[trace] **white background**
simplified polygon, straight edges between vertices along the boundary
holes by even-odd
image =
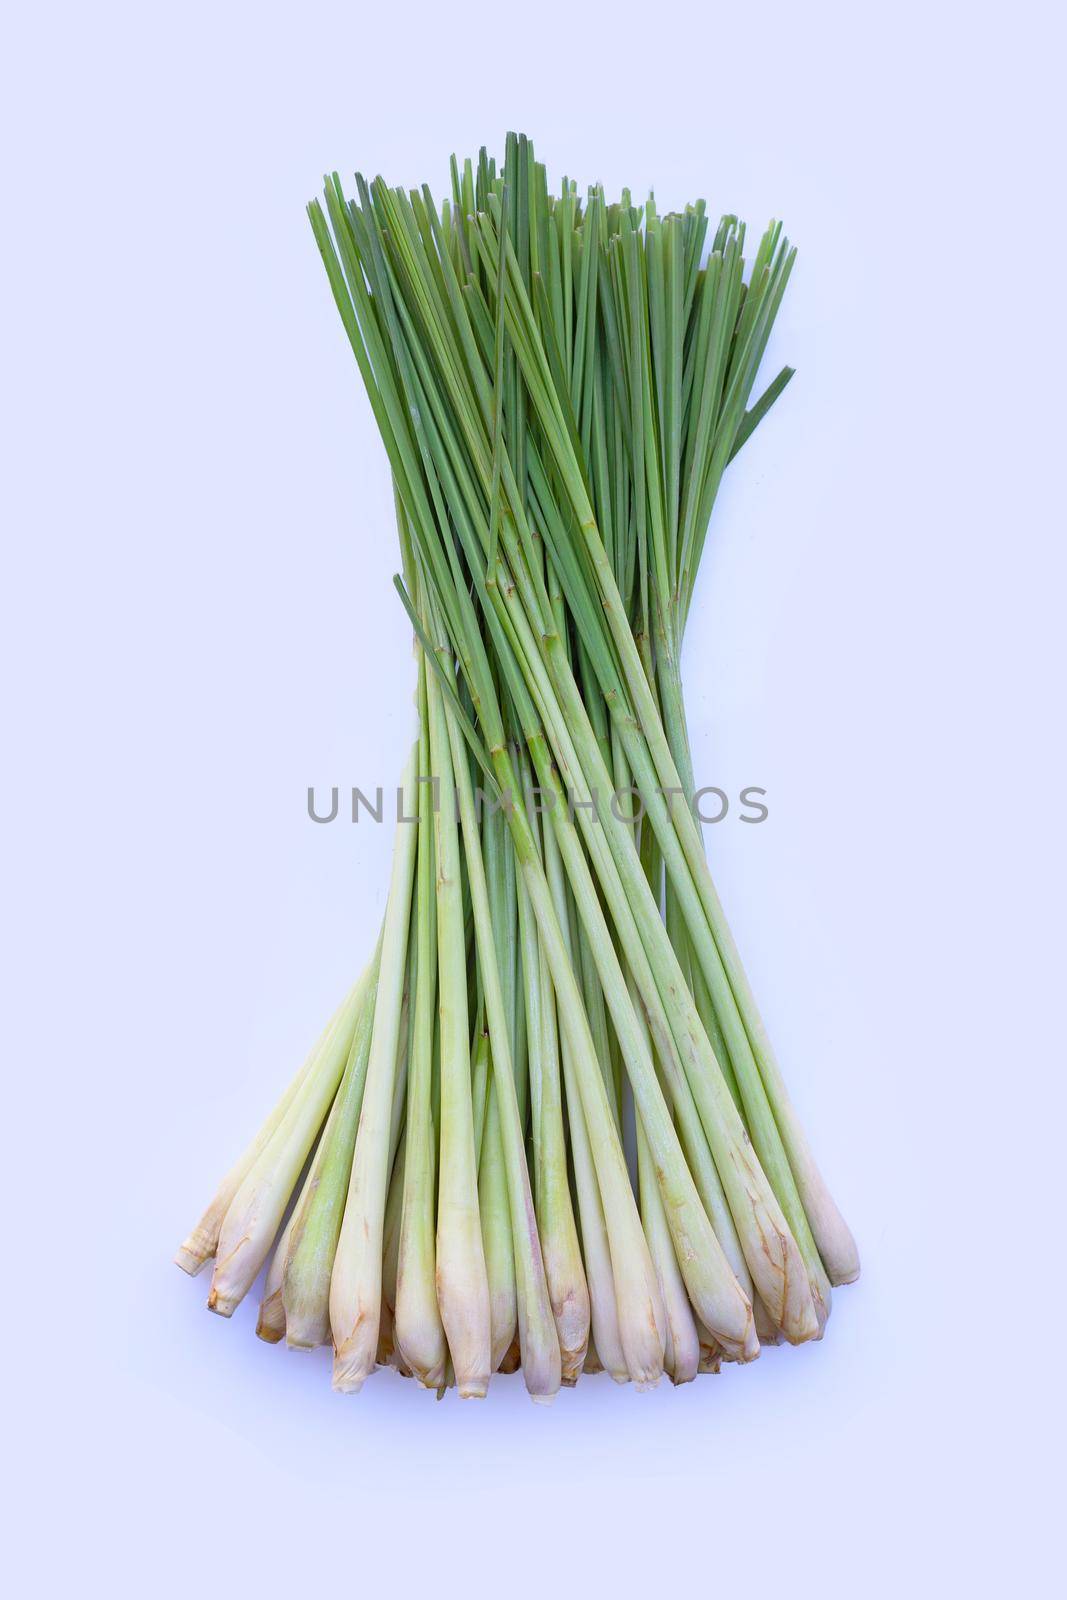
[[[556,6],[358,7],[38,5],[9,24],[3,71],[5,654],[8,1047],[4,1365],[13,1557],[22,1592],[139,1594],[403,1592],[647,1592],[819,1596],[1050,1591],[1062,1372],[1062,1003],[1063,231],[1052,5]],[[408,629],[388,582],[397,560],[384,458],[302,212],[325,167],[445,186],[448,153],[500,147],[507,127],[528,130],[551,173],[742,213],[754,229],[780,215],[801,249],[766,371],[790,361],[799,376],[732,471],[716,512],[685,660],[698,772],[728,788],[767,786],[771,820],[710,830],[714,868],[797,1100],[864,1254],[863,1280],[838,1295],[825,1342],[648,1397],[591,1380],[544,1412],[506,1380],[478,1407],[434,1400],[384,1373],[356,1400],[332,1395],[327,1354],[299,1358],[256,1341],[251,1302],[227,1325],[169,1262],[173,1249],[361,964],[382,908],[390,840],[382,830],[307,821],[305,786],[393,781],[406,743],[412,675]]]

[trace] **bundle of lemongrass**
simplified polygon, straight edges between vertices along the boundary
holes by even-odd
[[[856,1246],[821,1178],[788,1096],[709,872],[697,821],[680,671],[681,642],[721,474],[792,376],[787,367],[753,403],[754,383],[795,255],[773,223],[746,274],[743,224],[724,216],[709,244],[704,202],[667,216],[565,181],[555,197],[527,139],[509,135],[505,161],[453,162],[451,200],[356,179],[357,200],[346,200],[335,174],[309,217],[392,467],[404,578],[396,581],[418,640],[417,733],[402,785],[412,826],[398,826],[386,913],[368,966],[177,1257],[190,1273],[216,1257],[208,1306],[229,1316],[271,1254],[257,1332],[302,1350],[333,1341],[335,1388],[356,1391],[377,1365],[390,1364],[425,1387],[484,1396],[492,1373],[520,1367],[535,1400],[595,1369],[644,1386],[755,1358],[761,1343],[819,1338],[830,1312],[831,1288],[858,1276]]]

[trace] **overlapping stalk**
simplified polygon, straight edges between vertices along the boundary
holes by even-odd
[[[396,1346],[400,1357],[422,1386],[438,1388],[444,1383],[448,1352],[437,1295],[435,1237],[437,1154],[434,1133],[433,1082],[434,1023],[437,998],[437,921],[434,912],[435,855],[430,791],[420,785],[418,800],[418,822],[411,1052],[407,1085],[407,1124],[394,1322]],[[419,772],[430,770],[429,730],[427,724],[425,666],[419,662]]]
[[[786,368],[754,403],[751,395],[795,254],[772,223],[746,277],[743,224],[724,217],[707,253],[704,203],[668,216],[565,183],[554,197],[526,139],[509,135],[505,162],[453,163],[450,200],[358,179],[350,202],[335,175],[309,216],[391,465],[404,579],[397,582],[417,637],[419,735],[405,782],[386,917],[374,960],[178,1258],[191,1271],[218,1247],[212,1304],[232,1311],[281,1231],[261,1314],[261,1334],[306,1349],[333,1332],[336,1387],[355,1391],[381,1360],[434,1389],[483,1396],[493,1373],[520,1364],[531,1396],[545,1400],[592,1366],[647,1387],[665,1370],[676,1383],[758,1353],[759,1343],[817,1338],[830,1312],[830,1286],[857,1276],[856,1248],[821,1178],[790,1102],[710,875],[697,822],[680,669],[682,639],[721,474],[790,379]],[[636,1166],[627,1166],[623,1098],[636,1121]],[[284,1210],[317,1137],[319,1145],[287,1226]]]

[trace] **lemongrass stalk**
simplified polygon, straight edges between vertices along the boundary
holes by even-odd
[[[565,1121],[568,1138],[567,1147],[556,1155],[566,1166],[568,1151],[573,1174],[576,1221],[580,1230],[580,1251],[589,1300],[589,1328],[587,1352],[581,1371],[606,1371],[615,1383],[628,1383],[631,1378],[622,1342],[609,1236],[569,1037],[559,1028],[556,999],[547,958],[539,935],[538,944],[541,984],[542,1056],[546,1074],[554,1073],[565,1088]],[[546,871],[568,951],[574,947],[571,914],[561,860],[550,826],[545,828],[542,841]]]
[[[432,1106],[434,1024],[437,996],[437,921],[434,880],[432,793],[426,784],[419,785],[414,932],[414,998],[408,1083],[403,1194],[395,1294],[395,1338],[400,1355],[421,1386],[436,1389],[443,1382],[447,1347],[437,1299],[434,1233],[437,1142]],[[419,678],[420,727],[419,777],[429,776],[430,756],[426,708],[425,666],[420,653]]]
[[[550,1064],[557,1054],[562,1066],[570,1144],[581,1233],[581,1244],[590,1300],[589,1348],[594,1353],[595,1367],[590,1369],[588,1353],[582,1370],[606,1370],[616,1383],[630,1382],[630,1370],[621,1334],[619,1300],[614,1280],[612,1248],[573,1056],[571,1040],[565,1029],[558,1037],[556,999],[544,944],[539,940],[542,986],[543,1060]],[[545,826],[541,835],[545,868],[568,957],[572,948],[566,881],[552,826]]]
[[[282,1286],[296,1214],[295,1209],[275,1248],[267,1273],[256,1326],[256,1335],[265,1342],[272,1344],[278,1343],[286,1334],[286,1321],[282,1293]]]
[[[457,716],[450,705],[445,707],[475,928],[476,945],[489,1028],[494,1093],[489,1106],[498,1115],[506,1182],[506,1195],[511,1224],[518,1332],[524,1379],[531,1398],[539,1402],[549,1402],[560,1388],[561,1357],[546,1280],[524,1148],[511,1043],[512,1035],[497,956],[497,932],[494,928],[467,750]]]
[[[413,1033],[413,997],[416,954],[413,922],[415,913],[413,900],[409,932],[408,964],[401,1009],[387,1160],[388,1186],[383,1222],[382,1245],[382,1315],[388,1314],[388,1336],[384,1341],[389,1350],[390,1364],[399,1364],[394,1341],[393,1317],[396,1301],[405,1168],[407,1083]],[[381,1351],[384,1336],[380,1333],[378,1346]],[[384,1364],[380,1354],[378,1365]],[[418,891],[413,884],[413,896]]]
[[[174,1260],[183,1270],[194,1277],[216,1253],[222,1223],[237,1191],[283,1121],[309,1073],[313,1071],[330,1037],[341,1011],[353,992],[352,990],[333,1015],[301,1067],[251,1143],[223,1179],[213,1199],[192,1231],[179,1248]]]
[[[316,1155],[315,1185],[309,1185],[294,1215],[290,1245],[282,1265],[281,1293],[287,1343],[290,1349],[311,1350],[329,1339],[329,1297],[331,1276],[344,1210],[368,1064],[379,977],[381,942],[379,938],[339,1088]]]
[[[471,1066],[459,832],[452,798],[455,784],[449,739],[439,687],[433,673],[427,673],[427,700],[432,770],[440,785],[434,820],[438,938],[440,1053],[440,1165],[436,1246],[438,1302],[460,1397],[477,1398],[486,1395],[491,1369],[490,1298],[479,1210],[471,1085]]]
[[[616,1079],[612,1054],[611,1037],[603,990],[599,979],[597,963],[584,929],[579,922],[576,942],[577,969],[595,1050],[600,1063],[613,1114],[618,1126],[622,1129],[622,1114],[620,1086]]]
[[[398,1046],[390,1121],[388,1167],[390,1175],[394,1172],[397,1151],[405,1126],[405,1116],[409,1054],[409,1044],[406,1034],[409,1015],[409,989],[405,988],[401,1011],[400,1031],[401,1035]]]
[[[633,1370],[623,1339],[620,1299],[615,1282],[612,1240],[596,1175],[596,1163],[584,1111],[571,1042],[565,1031],[559,1039],[559,1052],[566,1093],[570,1145],[581,1234],[581,1249],[590,1304],[590,1329],[584,1371],[607,1371],[614,1382],[622,1384],[631,1381]],[[655,1381],[656,1363],[646,1355],[641,1381],[648,1383]],[[589,1367],[589,1350],[593,1351],[596,1367]],[[657,1311],[662,1315],[662,1300],[657,1298]]]
[[[312,1208],[335,1135],[339,1116],[343,1114],[342,1099],[345,1081],[343,1077],[319,1139],[307,1174],[287,1224],[276,1247],[267,1273],[257,1326],[257,1335],[267,1342],[275,1342],[288,1334],[284,1288],[290,1260],[301,1234],[304,1222]],[[369,997],[373,984],[373,978],[365,991],[356,1030],[357,1035],[370,1003]],[[290,1347],[311,1348],[300,1336],[289,1339]],[[326,1334],[324,1328],[314,1343],[322,1343]],[[348,1054],[350,1062],[356,1038]]]
[[[520,944],[527,1027],[536,1213],[545,1271],[561,1355],[561,1382],[569,1386],[578,1380],[584,1362],[590,1329],[590,1296],[582,1261],[568,1177],[554,1003],[549,976],[542,968],[536,926],[525,886],[520,883],[518,897]]]
[[[396,1330],[396,1310],[398,1289],[399,1251],[406,1164],[406,1132],[401,1130],[391,1173],[383,1226],[382,1259],[382,1295],[377,1357],[377,1365],[394,1365],[409,1376],[411,1370],[397,1341]]]
[[[346,1061],[367,982],[366,971],[342,1007],[328,1037],[275,1132],[240,1185],[222,1222],[208,1305],[217,1314],[229,1317],[253,1284],[268,1253],[304,1163],[332,1104]]]
[[[339,1392],[357,1392],[375,1367],[381,1306],[382,1274],[382,1236],[391,1162],[390,1137],[402,1008],[417,833],[413,824],[398,824],[390,887],[383,931],[380,970],[369,1060],[346,1203],[331,1279],[330,1318],[335,1350],[333,1383]],[[416,745],[408,761],[402,785],[405,817],[412,815]]]
[[[299,1197],[277,1247],[267,1277],[257,1333],[272,1343],[283,1334],[290,1349],[311,1349],[326,1342],[329,1333],[328,1296],[334,1249],[301,1255],[294,1265],[294,1258],[307,1237],[309,1221],[314,1239],[318,1196],[324,1180],[330,1184],[330,1168],[339,1136],[338,1123],[347,1115],[353,1120],[353,1140],[358,1119],[358,1104],[352,1112],[344,1089],[354,1057],[365,1065],[366,1054],[360,1047],[361,1036],[369,1036],[376,989],[379,954],[376,950],[343,1080],[333,1103]],[[309,1300],[307,1279],[301,1271],[306,1264],[312,1267],[314,1306]],[[399,1120],[394,1117],[394,1143]],[[337,1208],[336,1227],[340,1226],[340,1212]]]
[[[516,871],[514,853],[509,840],[504,818],[494,806],[487,806],[481,818],[482,850],[496,957],[508,1034],[509,1047],[516,1087],[516,1097],[520,1124],[525,1123],[528,1095],[527,1043],[524,1012],[518,1003],[518,923]]]
[[[347,1063],[305,1181],[270,1263],[256,1327],[259,1338],[272,1345],[284,1338],[291,1350],[310,1350],[325,1343],[330,1327],[328,1301],[333,1251],[322,1261],[314,1261],[319,1285],[318,1314],[310,1317],[306,1298],[293,1299],[293,1258],[306,1235],[307,1223],[314,1218],[318,1197],[338,1136],[338,1123],[348,1114],[346,1084],[362,1032],[370,1031],[370,1017],[374,1009],[374,990],[378,981],[378,952],[375,952]],[[286,1314],[286,1284],[290,1295],[291,1314]],[[303,1255],[294,1277],[300,1278]]]
[[[490,1073],[490,1051],[488,1034],[485,1029],[480,1002],[471,1051],[472,1100],[475,1150],[481,1152],[483,1142]]]
[[[395,1334],[395,1313],[399,1264],[399,1245],[404,1185],[406,1132],[404,1121],[410,1041],[412,1029],[409,1005],[415,956],[412,941],[409,951],[408,977],[401,1009],[400,1037],[390,1127],[389,1160],[389,1182],[383,1222],[381,1309],[376,1365],[393,1365],[405,1375],[412,1375],[397,1346]]]
[[[639,1112],[635,1110],[635,1116],[639,1193],[642,1217],[652,1256],[659,1274],[667,1327],[664,1368],[672,1383],[677,1386],[693,1380],[697,1374],[700,1352],[696,1318],[690,1304],[685,1282],[679,1266],[650,1147]],[[647,1038],[649,1030],[638,1010],[638,1020]]]
[[[692,1381],[697,1373],[700,1354],[696,1323],[677,1260],[647,1139],[639,1115],[636,1122],[640,1192],[642,1215],[651,1253],[659,1274],[667,1327],[664,1361],[664,1370],[675,1386]]]
[[[522,992],[521,956],[519,946],[518,913],[519,879],[514,851],[504,821],[500,818],[500,837],[503,859],[502,916],[507,926],[511,949],[509,963],[502,973],[507,1008],[512,1019],[513,1061],[520,1123],[523,1129],[528,1128],[529,1110],[529,1045],[526,1023],[526,1015]]]
[[[491,1371],[496,1372],[516,1337],[517,1321],[517,1296],[515,1266],[503,1143],[494,1082],[491,1076],[488,1087],[486,1115],[479,1166],[478,1191],[483,1244],[489,1289],[490,1315]]]

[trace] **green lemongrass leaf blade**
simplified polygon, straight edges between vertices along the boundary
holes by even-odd
[[[784,391],[795,374],[795,369],[787,366],[782,369],[753,406],[746,410],[734,440],[728,460],[733,460]]]

